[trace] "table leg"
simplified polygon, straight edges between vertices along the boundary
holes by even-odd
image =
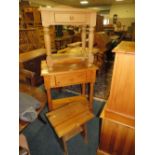
[[[94,87],[94,83],[90,83],[90,87],[89,100],[89,106],[91,111],[93,111],[93,101]]]
[[[64,138],[62,138],[63,145],[64,149],[64,155],[68,155],[67,143],[66,142]]]
[[[88,143],[88,139],[87,126],[85,123],[84,125],[82,125],[83,130],[81,134],[83,136],[85,144],[87,144]]]
[[[82,96],[85,96],[86,90],[86,84],[84,83],[82,83]]]
[[[48,108],[50,112],[53,108],[52,105],[52,100],[51,89],[47,89],[47,93],[48,101]]]

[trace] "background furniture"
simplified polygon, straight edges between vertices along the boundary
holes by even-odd
[[[67,144],[66,142],[74,136],[78,134],[79,133],[81,133],[84,138],[85,142],[87,142],[87,131],[86,122],[87,122],[94,117],[94,114],[89,111],[87,100],[84,98],[79,102],[71,102],[68,104],[62,107],[52,111],[46,114],[47,117],[51,125],[52,125],[58,136],[58,137],[62,139],[64,148],[65,154],[68,154],[67,148]]]
[[[41,17],[40,13],[38,9],[38,7],[26,6],[24,7],[23,7],[21,11],[22,11],[23,20],[25,28],[26,27],[36,27],[41,26]]]
[[[22,53],[37,49],[42,48],[44,48],[44,38],[43,27],[35,27],[31,28],[20,28],[19,31],[19,52]],[[54,26],[50,26],[49,29],[49,33],[51,37],[51,47],[53,51],[55,48],[55,28]]]
[[[35,86],[39,85],[43,83],[43,79],[40,75],[40,71],[41,61],[45,59],[46,57],[46,50],[44,48],[40,48],[40,49],[29,51],[30,52],[21,53],[19,56],[20,70],[26,69],[27,70],[33,72],[34,76],[33,74],[33,83],[30,83],[34,86]]]
[[[98,32],[103,31],[104,27],[103,23],[104,17],[105,16],[97,15],[96,24],[96,32]]]
[[[90,87],[89,102],[89,108],[92,110],[94,85],[96,78],[96,72],[97,68],[96,66],[88,67],[87,64],[79,64],[69,65],[65,64],[65,66],[63,63],[53,67],[53,70],[49,72],[47,64],[45,61],[42,61],[41,68],[41,74],[44,78],[44,82],[45,88],[47,92],[48,100],[48,104],[49,110],[52,110],[57,108],[72,101],[79,101],[83,99],[82,95],[83,96],[86,97],[85,94],[85,85],[86,83],[90,83]],[[55,88],[72,85],[76,85],[74,84],[82,84],[82,92],[81,96],[70,97],[65,99],[60,99],[52,100],[51,93],[51,88]]]
[[[135,153],[135,147],[134,143],[135,139],[134,137],[135,133],[135,90],[135,79],[134,81],[135,73],[135,69],[134,65],[135,61],[135,46],[134,42],[123,41],[112,51],[116,52],[115,60],[114,65],[112,81],[110,95],[105,107],[102,112],[100,116],[102,120],[100,137],[99,152],[104,155],[104,154],[108,154],[110,155],[114,154],[119,155],[134,155]]]

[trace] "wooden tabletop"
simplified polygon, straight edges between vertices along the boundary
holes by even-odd
[[[115,52],[118,53],[116,52],[121,53],[127,53],[134,54],[135,52],[135,42],[131,41],[121,41],[121,43],[116,46],[113,50],[113,52]]]
[[[32,96],[38,100],[41,104],[40,108],[37,110],[37,114],[39,114],[44,107],[47,101],[47,97],[45,92],[38,88],[34,87],[24,84],[21,84],[21,82],[19,87],[20,92],[28,93],[27,94],[31,96]],[[25,122],[20,120],[19,123],[19,131],[21,131],[30,123]]]
[[[88,64],[84,62],[72,64],[60,64],[53,66],[52,72],[51,70],[50,72],[47,64],[46,61],[43,60],[41,63],[41,74],[42,76],[46,75],[55,74],[60,74],[58,73],[62,72],[60,73],[65,72],[63,73],[68,72],[66,73],[76,71],[77,73],[78,69],[80,71],[87,69],[91,69],[91,68],[96,70],[99,68],[94,65],[90,66],[88,66]]]
[[[22,63],[33,59],[46,54],[46,49],[45,48],[41,48],[39,49],[33,50],[28,52],[22,53],[19,55],[19,62]]]

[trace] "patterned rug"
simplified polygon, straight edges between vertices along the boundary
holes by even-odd
[[[108,97],[110,92],[111,79],[112,79],[113,63],[115,61],[111,60],[105,61],[102,68],[101,68],[100,72],[97,72],[97,76],[94,88],[94,97],[102,99],[107,100]],[[64,88],[68,91],[71,91],[79,93],[81,92],[81,85],[75,85],[66,87]],[[86,91],[88,94],[89,87],[88,89],[88,85],[86,85]]]

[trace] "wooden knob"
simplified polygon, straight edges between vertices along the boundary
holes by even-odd
[[[70,16],[70,20],[73,20],[74,18],[74,16]]]

